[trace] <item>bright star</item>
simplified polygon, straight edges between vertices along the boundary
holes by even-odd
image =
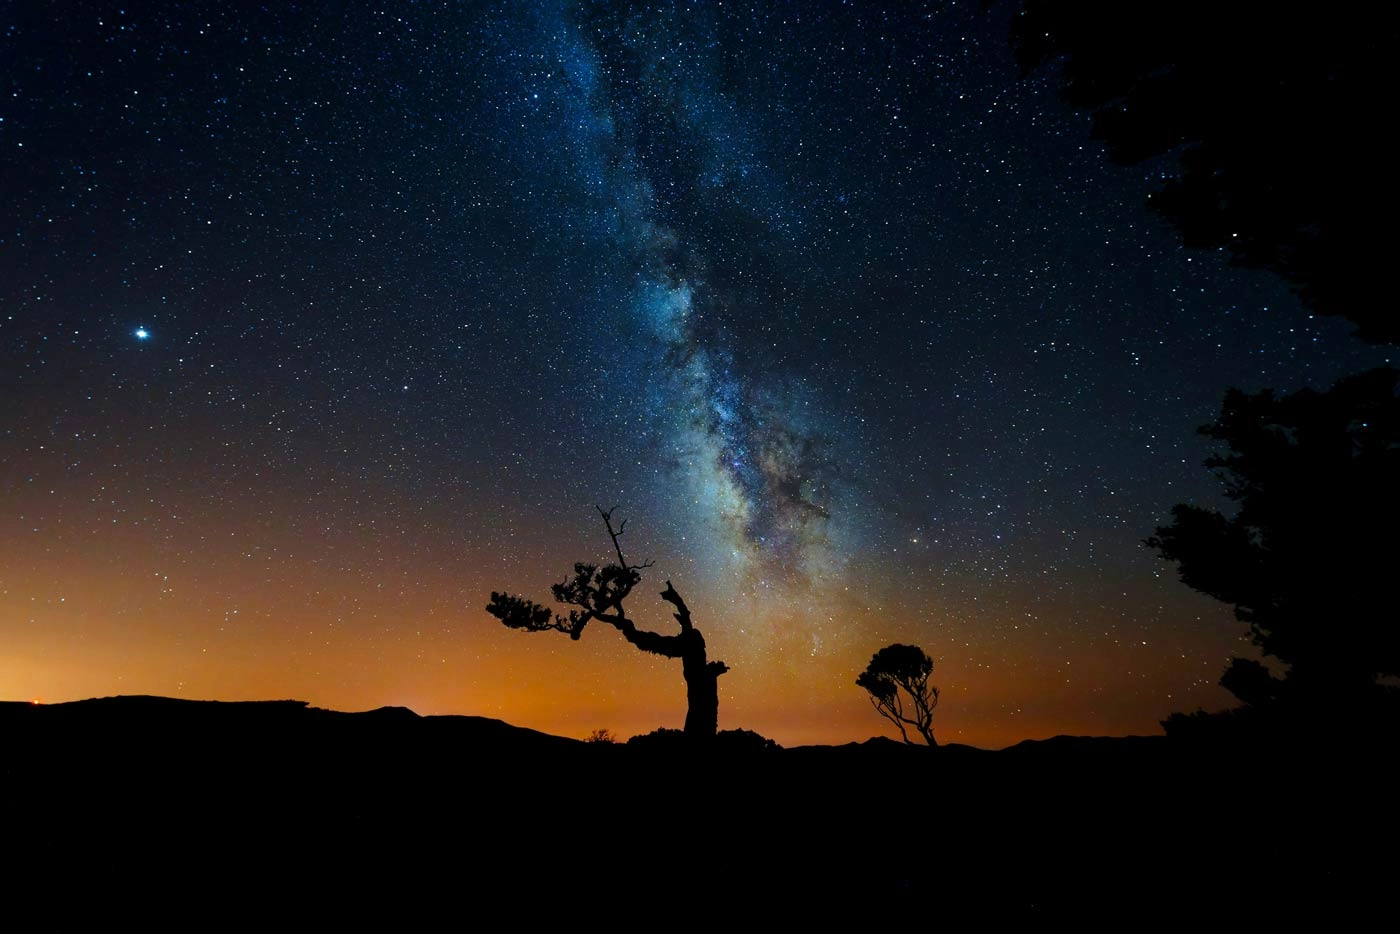
[[[138,327],[134,332],[135,337],[140,340],[147,340],[150,336],[150,332],[143,327]]]

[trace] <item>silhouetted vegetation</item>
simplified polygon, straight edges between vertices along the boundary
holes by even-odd
[[[640,571],[652,565],[650,561],[635,566],[628,563],[619,544],[626,525],[625,519],[615,530],[611,524],[611,511],[599,509],[619,561],[601,567],[584,563],[575,563],[573,576],[551,587],[554,600],[572,607],[567,618],[554,614],[546,607],[522,597],[493,592],[486,610],[510,627],[530,631],[560,630],[576,641],[590,621],[599,620],[617,629],[629,642],[643,651],[681,660],[687,688],[688,709],[684,733],[691,739],[707,739],[715,736],[718,720],[717,678],[730,669],[721,661],[708,661],[704,638],[691,622],[690,611],[669,580],[660,597],[672,605],[681,630],[678,635],[666,636],[638,628],[627,616],[623,603],[642,579]]]
[[[1384,139],[1392,76],[1390,10],[1384,5],[1349,4],[1344,14],[1320,13],[1313,5],[1246,0],[1149,0],[1145,2],[1024,0],[1012,28],[1019,61],[1027,71],[1053,62],[1058,67],[1063,98],[1072,105],[1093,113],[1093,132],[1124,165],[1164,158],[1161,188],[1150,198],[1151,209],[1175,225],[1187,246],[1226,250],[1237,265],[1272,270],[1291,284],[1305,305],[1322,314],[1343,316],[1356,324],[1358,337],[1377,342],[1400,342],[1400,317],[1388,310],[1389,243],[1377,205],[1378,192],[1388,186],[1391,150]]]
[[[718,731],[708,749],[716,754],[747,754],[755,752],[778,750],[782,748],[778,743],[751,730],[737,729]],[[648,733],[634,736],[627,741],[626,747],[656,753],[689,750],[693,745],[683,731],[661,728]]]
[[[1394,690],[1379,679],[1400,674],[1400,618],[1395,614],[1395,572],[1400,560],[1396,528],[1400,518],[1400,401],[1396,397],[1397,370],[1382,368],[1343,380],[1326,393],[1306,389],[1291,395],[1228,393],[1218,420],[1200,430],[1229,449],[1205,461],[1223,482],[1225,495],[1237,505],[1232,515],[1186,503],[1174,507],[1172,525],[1161,527],[1146,543],[1177,564],[1184,584],[1232,605],[1263,654],[1287,667],[1280,677],[1256,660],[1233,658],[1220,683],[1249,706],[1290,721],[1306,715],[1345,720],[1392,703]],[[1176,720],[1175,730],[1193,729],[1191,722]]]
[[[906,744],[913,744],[905,727],[912,726],[930,747],[937,746],[932,727],[933,711],[939,700],[939,688],[928,683],[933,665],[932,661],[919,647],[893,643],[875,653],[867,667],[856,680],[856,684],[866,690],[876,711],[897,726]]]
[[[1358,336],[1373,342],[1400,342],[1400,319],[1389,310],[1385,238],[1376,236],[1375,197],[1388,176],[1381,113],[1390,84],[1388,10],[1358,6],[1341,15],[1320,15],[1312,8],[1245,0],[1237,3],[1022,0],[1012,33],[1022,69],[1055,68],[1065,101],[1093,114],[1093,132],[1121,164],[1157,161],[1163,181],[1149,205],[1177,228],[1187,246],[1225,250],[1237,265],[1270,270],[1286,279],[1309,309],[1350,319]],[[1217,714],[1175,714],[1163,723],[1172,736],[1294,736],[1302,722],[1364,732],[1393,721],[1400,701],[1392,684],[1400,662],[1390,571],[1400,556],[1393,537],[1400,475],[1395,371],[1384,369],[1346,379],[1328,392],[1228,394],[1218,421],[1201,430],[1230,449],[1208,461],[1237,505],[1233,515],[1184,503],[1148,543],[1179,566],[1184,583],[1234,606],[1266,661],[1234,658],[1220,682],[1247,706]]]

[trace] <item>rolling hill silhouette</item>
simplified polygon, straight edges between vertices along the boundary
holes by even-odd
[[[1174,917],[1269,919],[1316,909],[1341,922],[1368,909],[1387,887],[1396,861],[1356,845],[1360,835],[1394,830],[1394,801],[1384,756],[1368,750],[1197,748],[1163,737],[1060,737],[993,752],[954,744],[932,750],[879,739],[833,747],[741,744],[700,753],[685,745],[585,743],[469,716],[420,716],[402,707],[343,714],[291,700],[235,703],[120,697],[50,705],[0,703],[3,793],[10,804],[8,850],[21,861],[8,875],[19,904],[43,892],[52,926],[65,927],[90,908],[175,922],[191,904],[315,923],[376,917],[428,923],[443,911],[644,917],[650,905],[778,919],[856,910],[880,917],[979,918],[988,923],[1047,917],[1138,921]]]

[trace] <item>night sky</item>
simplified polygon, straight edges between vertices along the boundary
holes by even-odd
[[[219,699],[295,698],[346,711],[401,704],[424,714],[478,714],[569,736],[681,726],[686,702],[679,664],[638,652],[605,626],[579,640],[508,630],[483,610],[492,589],[543,599],[576,560],[606,561],[610,546],[595,504],[627,517],[627,558],[656,561],[628,608],[644,626],[675,631],[659,591],[672,579],[728,674],[721,681],[720,728],[750,728],[787,745],[892,735],[853,682],[874,651],[894,641],[921,645],[935,661],[940,740],[994,746],[1061,733],[1145,733],[1170,712],[1231,704],[1216,683],[1230,654],[1249,654],[1245,628],[1141,544],[1177,502],[1222,503],[1194,428],[1214,418],[1226,389],[1321,387],[1389,356],[1350,337],[1345,322],[1310,317],[1277,277],[1230,267],[1221,253],[1188,250],[1143,204],[1174,162],[1115,167],[1044,74],[1021,79],[1008,41],[1009,6],[846,3],[181,3],[18,0],[0,15],[0,699],[59,701],[123,693]]]

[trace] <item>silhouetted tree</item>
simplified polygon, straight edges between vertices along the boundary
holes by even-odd
[[[1320,314],[1344,316],[1357,325],[1357,336],[1376,342],[1400,342],[1400,318],[1381,297],[1389,293],[1389,204],[1379,194],[1390,189],[1390,147],[1384,142],[1393,76],[1391,10],[1384,4],[1349,4],[1344,13],[1270,0],[1075,0],[1024,0],[1012,26],[1018,59],[1026,71],[1055,62],[1066,102],[1093,114],[1093,131],[1121,164],[1166,157],[1161,188],[1149,199],[1153,210],[1176,226],[1187,246],[1226,249],[1235,264],[1274,271],[1288,281],[1306,305]]]
[[[1264,654],[1288,666],[1282,679],[1255,660],[1233,659],[1220,683],[1245,703],[1264,709],[1284,702],[1295,711],[1372,704],[1386,692],[1377,678],[1400,674],[1400,617],[1396,610],[1396,577],[1400,562],[1400,401],[1396,396],[1397,371],[1388,367],[1349,377],[1326,392],[1305,390],[1279,398],[1269,391],[1251,395],[1232,389],[1216,422],[1200,429],[1203,434],[1226,444],[1230,452],[1207,459],[1237,507],[1233,515],[1184,503],[1173,508],[1173,524],[1159,528],[1146,544],[1177,564],[1184,584],[1232,605]]]
[[[575,563],[573,576],[551,587],[555,601],[571,606],[567,619],[526,598],[493,592],[487,610],[509,627],[530,631],[558,630],[577,640],[589,622],[596,619],[617,629],[627,641],[644,651],[681,660],[687,688],[688,709],[684,731],[688,738],[712,738],[717,731],[718,713],[717,678],[730,669],[721,661],[708,661],[704,637],[691,623],[690,611],[669,580],[660,597],[672,605],[681,633],[669,636],[639,629],[627,615],[623,603],[641,580],[640,571],[653,565],[650,561],[634,566],[627,563],[619,542],[625,528],[625,519],[615,530],[611,524],[612,510],[599,509],[618,558],[617,563],[600,566],[583,563]]]
[[[917,646],[893,644],[876,652],[867,667],[856,680],[856,684],[866,690],[876,711],[896,725],[905,743],[912,744],[905,725],[914,727],[929,746],[937,746],[932,727],[932,717],[939,698],[939,689],[927,683],[933,667],[932,660]]]

